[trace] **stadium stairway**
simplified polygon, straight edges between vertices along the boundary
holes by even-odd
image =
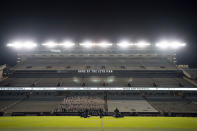
[[[191,84],[197,87],[197,83],[194,81],[195,77],[194,78],[190,71],[188,72],[187,70],[181,69],[179,70],[182,70],[183,74],[184,74],[183,79],[190,83]]]

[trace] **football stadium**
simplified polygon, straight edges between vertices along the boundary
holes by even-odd
[[[125,131],[132,130],[138,131],[147,130],[155,130],[159,131],[170,130],[197,130],[197,69],[191,68],[187,65],[177,65],[176,52],[185,48],[187,44],[180,41],[171,40],[167,41],[165,40],[154,43],[150,43],[146,41],[137,41],[133,42],[125,40],[115,43],[107,41],[86,41],[76,42],[68,40],[63,42],[47,41],[43,43],[36,43],[32,41],[12,41],[7,44],[7,48],[17,52],[17,64],[13,66],[1,65],[0,70],[0,130],[46,130],[96,130],[112,131],[121,130]]]

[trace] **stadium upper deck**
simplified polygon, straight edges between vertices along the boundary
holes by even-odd
[[[61,55],[56,54],[52,55],[22,55],[22,56],[18,58],[18,64],[12,68],[10,69],[15,70],[85,70],[89,69],[96,70],[106,70],[158,70],[176,70],[176,66],[173,63],[173,59],[172,57],[168,58],[168,56],[160,55],[151,55],[145,54],[143,55],[139,54],[135,55],[121,54],[72,54],[67,54]]]
[[[98,44],[93,44],[93,49],[85,48],[79,48],[84,45],[87,46],[91,43],[84,43],[74,48],[70,49],[64,49],[60,47],[61,46],[54,43],[48,43],[42,46],[48,46],[48,49],[42,47],[38,50],[30,51],[26,51],[18,50],[18,54],[17,65],[9,69],[5,78],[5,80],[0,83],[0,87],[5,87],[4,89],[11,87],[34,87],[56,87],[53,89],[64,89],[71,88],[80,89],[77,87],[97,89],[93,87],[99,87],[103,89],[107,89],[107,87],[113,89],[113,87],[129,87],[130,89],[133,87],[153,87],[157,90],[164,87],[174,88],[178,87],[182,88],[186,88],[190,87],[194,89],[194,83],[184,78],[185,76],[182,70],[177,69],[176,64],[175,52],[172,50],[165,51],[157,50],[151,44],[151,46],[147,43],[135,43],[133,48],[127,48],[122,50],[118,50],[116,46],[113,46],[109,43],[102,43],[101,46]],[[106,48],[102,48],[110,45],[112,49]],[[58,46],[58,48],[50,48],[55,46]],[[150,46],[145,49],[142,49],[146,46]],[[171,45],[166,46],[171,48]]]

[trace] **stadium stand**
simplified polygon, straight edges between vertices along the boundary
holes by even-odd
[[[4,86],[9,88],[9,86],[20,87],[35,87],[33,86],[40,87],[63,87],[67,86],[80,87],[84,82],[86,86],[92,86],[103,87],[101,86],[108,87],[112,87],[117,86],[122,87],[129,86],[130,83],[130,87],[154,87],[152,86],[159,87],[192,87],[193,85],[185,80],[181,78],[135,78],[121,77],[123,78],[118,77],[118,78],[110,76],[108,77],[104,77],[92,76],[94,77],[82,78],[78,77],[70,78],[9,78],[4,81],[1,84],[0,82],[0,86]]]
[[[193,69],[189,68],[191,69],[184,69],[191,77],[192,79],[195,83],[197,86],[197,69]]]
[[[18,102],[24,98],[25,97],[17,96],[1,96],[0,99],[0,111],[2,112],[8,109],[9,108],[13,107],[14,105],[18,103]]]
[[[25,99],[11,108],[7,109],[6,112],[49,112],[53,111],[54,107],[63,99],[60,97],[44,96],[33,96],[35,97],[31,97],[27,99]]]
[[[159,112],[147,102],[143,97],[139,96],[133,96],[131,97],[127,96],[123,96],[117,95],[115,96],[108,96],[107,105],[108,103],[108,110],[109,112],[113,112],[116,108],[118,108],[120,112]]]
[[[150,97],[146,97],[148,102],[156,109],[161,112],[175,112],[196,113],[197,109],[197,104],[194,102],[193,102],[192,98],[184,99],[182,97],[168,96],[162,96],[152,97],[148,96]]]
[[[77,54],[71,53],[59,53],[38,52],[31,54],[19,54],[19,60],[17,64],[11,68],[7,68],[3,74],[3,78],[0,84],[0,88],[4,89],[0,91],[0,111],[6,114],[11,114],[24,115],[25,113],[38,112],[36,115],[43,115],[42,112],[47,112],[51,115],[69,115],[67,113],[78,115],[83,112],[87,112],[98,115],[102,112],[106,115],[113,115],[114,111],[116,108],[125,115],[149,114],[160,115],[164,112],[181,113],[197,113],[197,104],[196,93],[191,91],[141,91],[137,90],[140,88],[157,88],[161,87],[166,89],[171,88],[194,88],[196,87],[195,83],[197,75],[195,73],[197,70],[193,69],[185,69],[185,71],[191,74],[192,78],[189,78],[182,70],[178,69],[173,60],[173,56],[169,55],[159,55],[152,53],[139,54],[110,52],[94,51],[93,52]],[[136,89],[132,91],[105,90],[97,91],[86,91],[89,88],[100,87],[104,89],[113,89],[113,87],[132,87]],[[85,89],[80,91],[69,90],[70,86],[79,89]],[[5,89],[11,89],[16,88],[19,89],[27,88],[27,90],[16,90],[10,91]],[[45,91],[37,90],[39,86],[39,89],[52,89],[52,90]],[[64,91],[54,90],[54,89],[64,88]],[[32,88],[37,89],[32,91]]]
[[[196,95],[190,96],[192,95],[180,96],[174,92],[174,93],[169,94],[169,92],[159,94],[155,92],[148,93],[138,92],[120,91],[112,92],[86,92],[88,91],[78,92],[71,91],[63,92],[41,92],[37,91],[30,94],[23,92],[19,94],[7,92],[8,93],[1,94],[0,101],[0,111],[7,115],[15,113],[39,113],[39,115],[45,112],[52,113],[78,113],[88,111],[89,113],[98,115],[100,110],[104,112],[113,113],[116,108],[121,112],[126,113],[130,115],[133,115],[128,113],[149,113],[151,114],[158,113],[160,114],[164,112],[169,113],[197,113],[197,99]]]

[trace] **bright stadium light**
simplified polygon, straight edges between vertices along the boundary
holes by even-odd
[[[25,42],[21,41],[17,41],[15,42],[6,44],[8,45],[6,46],[11,47],[17,49],[32,49],[38,46],[37,45],[37,44],[32,41],[23,41]]]
[[[23,46],[25,47],[23,48],[30,49],[37,47],[37,44],[31,41],[27,41],[23,43],[25,44]]]
[[[181,42],[175,41],[170,42],[165,40],[161,41],[157,43],[156,42],[156,47],[160,48],[161,49],[178,49],[182,47],[186,46],[186,44]]]
[[[58,45],[60,45],[66,48],[70,48],[76,45],[75,44],[75,43],[71,41],[65,41],[62,43]]]
[[[133,45],[133,44],[128,41],[119,41],[121,42],[117,43],[118,46],[122,48],[126,48]]]
[[[135,45],[140,48],[144,48],[151,45],[150,43],[144,41],[140,41],[135,44]]]
[[[100,47],[106,48],[113,45],[114,44],[104,41],[96,44],[96,45]]]
[[[87,48],[91,48],[93,46],[93,42],[89,41],[86,41],[78,44],[81,46]]]
[[[168,41],[163,41],[165,40],[158,42],[156,45],[156,47],[163,49],[169,48],[170,44]]]
[[[59,45],[57,44],[59,43],[52,42],[54,41],[51,41],[47,42],[41,45],[48,47],[49,48],[53,48]]]
[[[172,49],[176,49],[186,46],[186,44],[181,42],[176,41],[172,41],[174,42],[171,42],[171,47]]]
[[[23,47],[23,43],[19,42],[15,42],[11,43],[6,44],[8,45],[6,46],[11,47],[18,49],[22,48]]]

